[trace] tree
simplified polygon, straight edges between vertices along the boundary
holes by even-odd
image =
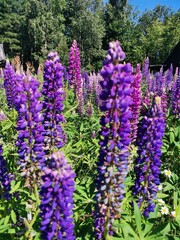
[[[26,2],[25,9],[26,10],[25,15],[25,20],[22,27],[22,31],[23,33],[22,38],[23,58],[24,62],[31,61],[35,62],[37,68],[39,63],[43,60],[50,50],[58,50],[61,46],[62,42],[65,46],[66,44],[64,33],[65,29],[63,12],[65,7],[65,0],[53,0],[49,1],[39,0],[31,0]]]
[[[102,49],[102,40],[105,34],[103,21],[102,2],[101,0],[72,0],[67,2],[67,10],[65,14],[66,22],[66,32],[69,46],[75,38],[81,51],[82,66],[87,66],[91,70],[93,69],[97,61],[101,59],[104,53]]]
[[[21,10],[22,10],[23,1],[21,0],[14,1],[12,0],[5,0],[7,1],[0,0],[0,7],[1,5],[0,14],[0,33],[1,31],[0,39],[0,43],[3,43],[4,47],[5,53],[10,57],[18,53],[20,53],[21,47],[20,34],[20,29],[22,18],[23,18]]]
[[[149,56],[151,64],[163,64],[163,63],[173,47],[176,45],[179,40],[180,28],[180,12],[174,13],[168,7],[158,5],[152,10],[144,13],[139,20],[138,24],[139,34],[139,38],[141,39],[142,53],[145,57]]]

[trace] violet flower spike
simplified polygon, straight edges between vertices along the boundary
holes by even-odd
[[[149,81],[149,75],[150,77],[149,68],[149,58],[147,57],[144,61],[144,65],[142,71],[143,83],[147,85],[148,85]]]
[[[173,82],[173,68],[172,64],[171,64],[169,69],[166,71],[165,75],[166,81],[165,86],[166,84],[167,91],[171,90]]]
[[[6,162],[2,154],[3,153],[2,146],[1,144],[0,147],[0,189],[2,196],[5,200],[9,200],[11,197],[10,191],[11,189],[11,178],[12,178],[10,173],[7,172]]]
[[[98,170],[97,178],[95,184],[96,190],[95,221],[95,239],[106,239],[107,235],[113,235],[112,225],[115,218],[120,218],[122,201],[125,192],[123,183],[126,177],[128,169],[128,157],[129,155],[128,148],[131,141],[130,135],[131,131],[130,119],[132,118],[132,114],[131,110],[132,100],[131,95],[133,90],[131,86],[133,78],[132,73],[132,68],[130,64],[122,64],[119,62],[124,60],[125,56],[118,41],[110,43],[108,53],[103,64],[103,68],[101,72],[103,79],[104,80],[100,82],[102,89],[100,96],[102,101],[100,109],[105,112],[100,121],[101,126],[99,146],[100,144],[99,161],[97,162]]]
[[[13,66],[10,65],[10,63],[6,63],[6,65],[4,69],[4,86],[6,93],[6,98],[8,106],[10,109],[14,107],[14,99],[16,96],[16,74],[14,69]]]
[[[42,124],[43,118],[41,113],[42,105],[39,99],[41,95],[38,89],[40,83],[36,79],[29,76],[21,76],[21,78],[17,79],[17,88],[16,86],[17,95],[15,100],[15,104],[18,115],[18,120],[17,124],[18,136],[17,142],[19,158],[18,164],[21,170],[21,176],[25,177],[26,181],[26,186],[30,188],[30,181],[38,182],[40,178],[40,169],[43,162],[44,164],[44,153],[43,149],[44,145],[44,140],[43,133],[44,129]]]
[[[101,88],[100,81],[104,80],[103,79],[99,73],[96,75],[94,72],[93,87],[93,94],[95,99],[95,103],[97,107],[100,107],[101,103],[100,96]]]
[[[133,79],[132,86],[133,87],[132,98],[133,102],[132,107],[132,113],[131,130],[131,134],[132,142],[135,142],[137,137],[138,121],[138,120],[140,113],[141,103],[142,99],[141,94],[141,86],[142,76],[140,68],[140,66],[138,63],[136,70],[136,72]]]
[[[84,113],[84,107],[83,88],[83,79],[81,76],[81,68],[80,55],[80,51],[77,44],[76,40],[74,40],[72,45],[70,49],[69,56],[69,66],[70,84],[71,86],[74,90],[75,98],[77,98],[78,104],[78,111],[80,115],[83,115]]]
[[[162,73],[163,75],[163,70],[161,67],[160,71],[155,74],[154,85],[155,85],[153,91],[156,95],[161,96],[163,92],[163,87],[165,79],[164,80]]]
[[[44,137],[46,157],[48,158],[48,155],[53,152],[55,148],[60,148],[64,146],[65,140],[65,135],[63,131],[62,126],[65,120],[63,114],[64,105],[63,104],[64,97],[63,84],[63,72],[64,68],[60,62],[60,59],[57,52],[50,52],[45,63],[44,68],[44,81],[42,91],[43,96],[44,94],[43,109],[43,115],[44,119],[43,123],[44,127]]]
[[[41,211],[40,215],[42,219],[41,224],[40,230],[41,230],[42,239],[47,240],[55,239],[68,240],[75,240],[74,231],[74,225],[72,216],[73,214],[73,196],[75,188],[75,181],[74,183],[75,174],[72,170],[70,166],[64,156],[62,152],[56,152],[51,155],[50,165],[44,169],[44,174],[42,177],[43,182],[40,193],[41,203],[40,207]]]
[[[171,94],[171,109],[173,110],[171,110],[173,115],[178,116],[176,117],[180,118],[180,73],[179,75],[173,84]]]
[[[158,190],[158,186],[160,183],[159,177],[161,164],[160,158],[162,153],[161,151],[162,143],[162,139],[164,135],[165,130],[165,126],[166,126],[161,104],[161,97],[156,97],[153,102],[153,106],[149,111],[147,116],[142,119],[138,132],[137,142],[138,150],[138,156],[136,160],[135,172],[136,174],[135,185],[133,189],[133,194],[138,197],[138,205],[145,216],[145,217],[149,217],[149,213],[154,211],[155,205],[153,201],[156,197],[157,192]]]

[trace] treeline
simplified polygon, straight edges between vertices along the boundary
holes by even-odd
[[[50,50],[54,50],[58,52],[61,57],[61,61],[66,65],[68,60],[68,50],[74,38],[76,39],[81,51],[82,66],[88,70],[92,70],[100,68],[108,46],[108,42],[114,40],[118,39],[127,54],[127,59],[133,63],[142,62],[145,57],[149,56],[151,64],[163,63],[167,56],[180,39],[180,11],[174,12],[170,9],[164,6],[157,6],[151,11],[147,11],[140,15],[129,4],[127,0],[109,0],[107,4],[100,0],[5,0],[0,0],[0,43],[3,43],[6,55],[10,58],[19,55],[23,63],[32,62],[36,68],[44,59]]]

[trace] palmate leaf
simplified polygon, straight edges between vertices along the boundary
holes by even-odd
[[[145,224],[145,227],[143,232],[143,236],[146,240],[147,238],[146,236],[146,238],[144,237],[148,234],[150,234],[150,232],[153,226],[153,223],[150,223],[148,220]]]
[[[0,233],[3,233],[7,231],[11,226],[10,224],[5,224],[1,226],[0,227]]]
[[[152,231],[151,235],[149,235],[149,237],[156,236],[157,236],[157,234],[161,235],[165,235],[171,230],[170,226],[170,222],[166,222],[160,225]]]
[[[134,239],[135,240],[139,240],[139,237],[133,229],[127,222],[123,221],[117,225],[119,226],[117,227],[121,228],[125,239],[130,239],[130,235],[132,235]]]

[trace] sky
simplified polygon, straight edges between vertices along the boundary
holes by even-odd
[[[178,11],[176,10],[180,9],[180,0],[129,0],[129,4],[135,6],[133,7],[138,7],[139,10],[143,12],[145,9],[152,10],[155,6],[159,4],[160,5],[165,5],[172,8],[174,11]]]
[[[133,7],[137,7],[142,13],[143,11],[144,13],[145,9],[150,10],[152,10],[155,6],[159,4],[160,5],[164,5],[172,8],[172,10],[176,11],[180,9],[180,0],[129,0],[129,4],[135,6]],[[108,2],[108,0],[103,1],[106,2]]]

